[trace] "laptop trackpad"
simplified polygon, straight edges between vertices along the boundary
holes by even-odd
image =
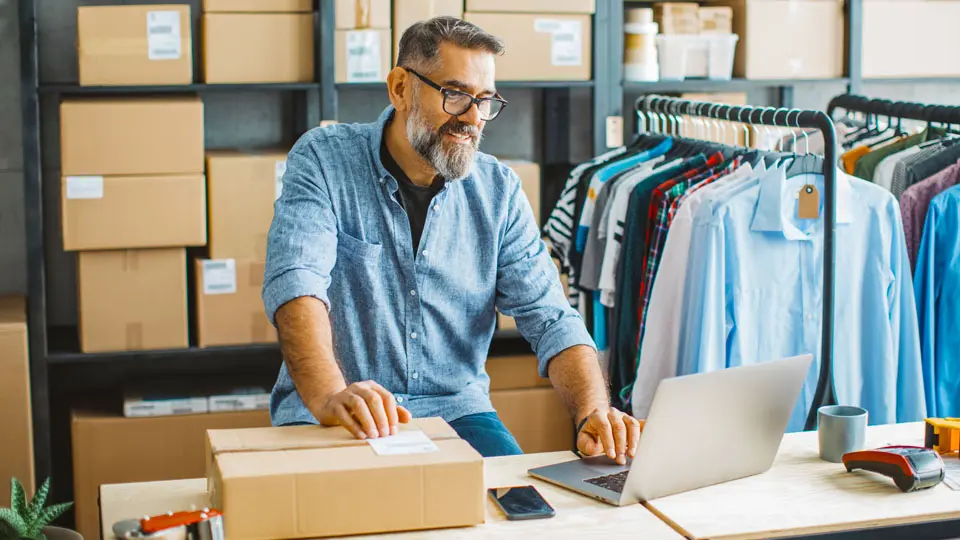
[[[616,461],[604,455],[600,456],[588,457],[581,458],[581,463],[591,470],[596,472],[598,476],[602,476],[606,475],[615,474],[629,469],[633,461],[628,458],[626,465],[617,464]]]

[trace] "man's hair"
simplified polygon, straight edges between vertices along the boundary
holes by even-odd
[[[417,22],[404,31],[399,43],[397,65],[416,69],[431,70],[437,68],[439,46],[443,41],[467,49],[485,51],[495,55],[501,55],[504,51],[504,45],[502,40],[473,24],[454,17],[443,16]]]

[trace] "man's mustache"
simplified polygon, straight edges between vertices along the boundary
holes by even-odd
[[[442,135],[448,133],[455,135],[467,135],[472,137],[475,139],[479,137],[480,131],[476,126],[455,120],[452,120],[443,125],[439,130],[439,134]]]

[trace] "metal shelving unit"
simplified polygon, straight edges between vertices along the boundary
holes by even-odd
[[[275,373],[281,359],[277,345],[262,345],[95,354],[78,353],[74,338],[64,340],[48,324],[46,314],[47,301],[43,219],[44,210],[39,100],[41,96],[76,96],[267,91],[290,93],[293,105],[290,135],[296,137],[325,120],[336,120],[339,116],[338,97],[341,92],[385,88],[384,84],[335,84],[333,0],[315,0],[315,82],[282,84],[195,84],[171,86],[82,87],[72,82],[43,82],[39,81],[37,9],[38,0],[19,0],[24,161],[24,187],[28,265],[28,313],[31,381],[37,477],[41,480],[50,474],[53,461],[64,459],[61,451],[52,451],[50,423],[62,424],[64,419],[51,417],[51,386],[79,390],[101,388],[129,378],[174,374],[184,377],[213,373],[255,371],[259,373]],[[540,97],[541,109],[537,136],[539,153],[536,157],[544,176],[544,201],[550,202],[551,182],[561,182],[571,161],[571,94],[575,91],[590,91],[592,120],[591,149],[596,155],[608,149],[607,130],[609,118],[624,118],[624,93],[663,93],[740,91],[759,89],[776,89],[780,107],[792,107],[794,87],[812,83],[845,83],[852,93],[862,88],[861,43],[862,0],[847,0],[847,77],[827,80],[746,80],[716,81],[694,80],[648,83],[622,82],[624,0],[598,0],[593,22],[593,78],[589,81],[554,82],[526,81],[497,83],[502,88],[534,89]],[[512,353],[525,345],[517,331],[498,331],[493,348]]]

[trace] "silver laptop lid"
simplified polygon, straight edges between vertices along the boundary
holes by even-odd
[[[640,441],[622,497],[630,499],[650,500],[764,472],[771,467],[812,362],[812,354],[753,365],[666,379],[659,384]]]

